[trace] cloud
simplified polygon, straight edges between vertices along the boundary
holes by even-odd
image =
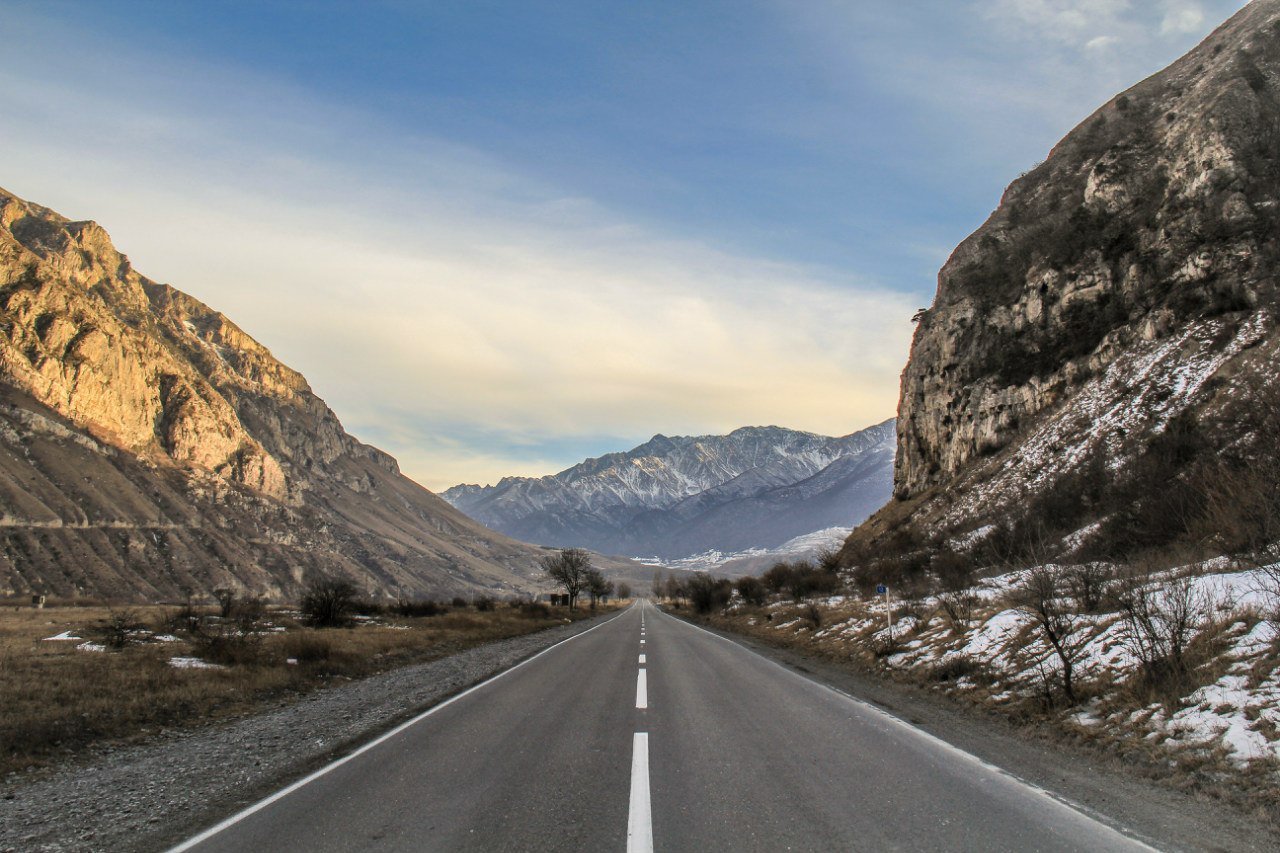
[[[1199,32],[1203,28],[1205,15],[1203,11],[1198,4],[1188,4],[1170,7],[1161,22],[1160,32],[1163,36],[1187,34]]]
[[[395,127],[375,116],[273,80],[153,54],[144,65],[101,55],[91,40],[60,32],[69,60],[53,68],[35,60],[49,23],[30,17],[16,24],[31,37],[0,73],[7,188],[74,218],[96,218],[145,275],[172,283],[224,312],[307,377],[352,431],[399,456],[406,472],[430,487],[562,468],[601,438],[726,431],[746,424],[773,423],[831,433],[849,432],[892,415],[914,306],[906,297],[832,271],[733,252],[629,218],[584,196],[526,178],[481,152]]]

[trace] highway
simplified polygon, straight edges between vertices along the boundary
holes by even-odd
[[[527,850],[638,851],[860,850],[1095,851],[1152,849],[1031,786],[865,703],[825,687],[732,642],[663,613],[644,600],[618,615],[443,703],[348,756],[179,845],[174,851],[506,851]]]

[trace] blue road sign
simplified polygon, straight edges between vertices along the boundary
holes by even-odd
[[[882,584],[876,586],[876,594],[885,594],[887,591],[887,587]]]

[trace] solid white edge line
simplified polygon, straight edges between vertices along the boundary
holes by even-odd
[[[633,755],[628,823],[627,844],[627,853],[653,853],[653,840],[648,758],[648,733],[638,732],[633,735]]]
[[[558,642],[445,700],[365,744],[343,757],[327,765],[258,802],[225,819],[212,827],[169,849],[166,853],[181,853],[198,845],[337,768],[390,739],[444,708],[546,654],[559,646],[583,636],[610,623],[625,614],[630,607],[603,622],[588,629]]]
[[[785,666],[734,640],[703,628],[655,607],[660,613],[670,619],[732,645],[780,669],[787,674],[802,679],[853,703],[957,756],[1022,786],[1116,834],[1125,840],[1141,846],[1155,853],[1159,850],[1125,829],[1114,825],[1097,812],[1046,789],[971,753],[894,715],[872,703],[794,671]]]
[[[638,669],[636,693],[636,709],[647,709],[647,670],[643,668]]]

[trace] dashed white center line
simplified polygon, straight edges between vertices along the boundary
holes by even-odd
[[[628,826],[627,849],[628,853],[653,853],[653,840],[650,797],[648,758],[648,733],[638,732],[633,736],[633,756]]]
[[[646,656],[643,652],[639,656],[639,664],[646,664]]]
[[[638,672],[636,691],[636,709],[647,709],[647,682],[646,669],[641,668]]]

